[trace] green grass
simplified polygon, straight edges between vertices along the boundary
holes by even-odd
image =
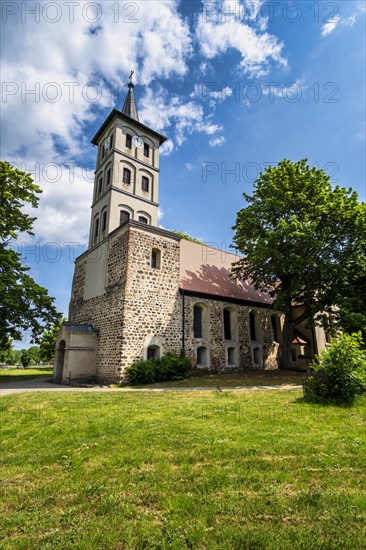
[[[29,379],[42,378],[46,378],[52,376],[52,368],[48,366],[46,367],[37,366],[24,369],[22,368],[2,368],[0,371],[0,384],[8,382],[23,381]]]
[[[238,373],[206,374],[189,378],[184,380],[164,382],[144,385],[144,387],[150,388],[189,387],[213,387],[211,388],[224,387],[267,386],[301,385],[302,379],[306,374],[302,372],[277,370],[271,371],[253,370],[249,370]]]
[[[353,408],[315,405],[303,402],[300,391],[240,391],[235,392],[103,393],[27,393],[3,397],[0,401],[2,412],[2,484],[1,506],[3,549],[83,549],[87,550],[164,549],[256,549],[352,550],[365,548],[366,497],[365,492],[366,437],[366,396],[359,399]]]

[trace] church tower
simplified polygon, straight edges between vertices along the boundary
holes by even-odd
[[[102,241],[115,229],[131,220],[144,224],[157,226],[158,220],[159,162],[159,147],[166,141],[165,137],[140,122],[134,94],[134,85],[131,72],[127,95],[121,111],[114,109],[93,138],[92,143],[98,147],[93,196],[89,241],[89,249]]]

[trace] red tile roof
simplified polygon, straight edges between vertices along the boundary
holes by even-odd
[[[226,252],[224,245],[219,249],[189,241],[182,239],[180,243],[181,260],[180,265],[180,287],[182,290],[232,299],[270,305],[273,301],[268,294],[258,291],[247,281],[240,281],[229,277],[231,265],[241,258],[233,253]]]

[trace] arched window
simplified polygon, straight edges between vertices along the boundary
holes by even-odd
[[[151,359],[156,360],[160,358],[160,350],[159,346],[153,345],[151,346],[149,346],[147,350],[147,359]]]
[[[102,214],[102,226],[101,230],[103,234],[106,230],[107,222],[107,210],[104,210]]]
[[[148,220],[147,218],[143,216],[139,216],[138,221],[141,223],[148,224]]]
[[[146,176],[142,176],[142,191],[148,193],[149,191],[149,180]]]
[[[206,338],[205,330],[207,322],[207,307],[203,304],[195,304],[193,310],[193,326],[194,338]]]
[[[249,314],[249,321],[250,335],[250,339],[251,341],[255,341],[257,340],[256,327],[256,317],[255,313],[251,312]]]
[[[110,149],[114,148],[113,147],[113,133],[112,133],[109,138],[110,139],[109,144]]]
[[[109,186],[111,183],[111,169],[110,167],[107,171],[106,182],[106,186]]]
[[[253,357],[255,366],[262,366],[262,356],[260,348],[255,348],[253,352]]]
[[[272,335],[273,341],[278,342],[279,342],[279,335],[280,331],[279,324],[279,319],[277,315],[272,315],[271,318],[271,323]]]
[[[224,308],[223,312],[224,330],[224,339],[227,340],[232,340],[233,338],[233,314],[232,316],[233,312],[228,308]]]
[[[154,248],[152,249],[151,258],[151,267],[155,269],[160,269],[161,267],[161,251],[158,249]]]
[[[197,366],[207,366],[207,359],[208,357],[207,348],[203,346],[201,346],[197,348],[196,355],[196,362]]]
[[[103,178],[102,175],[99,179],[98,188],[98,196],[102,193],[103,185]]]
[[[94,242],[96,242],[98,238],[99,234],[99,216],[95,218],[94,225]]]
[[[229,347],[227,350],[227,359],[228,365],[233,366],[236,364],[236,351],[234,347]]]
[[[131,170],[130,170],[127,168],[123,168],[123,183],[129,185],[131,182]]]
[[[120,225],[122,225],[128,222],[130,218],[130,213],[124,210],[121,210],[120,213]]]

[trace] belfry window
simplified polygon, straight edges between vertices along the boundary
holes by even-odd
[[[127,148],[131,149],[132,145],[132,136],[130,134],[126,134],[126,148]]]
[[[109,186],[111,182],[111,169],[109,168],[107,172],[106,186]]]
[[[122,225],[128,222],[130,218],[130,216],[129,212],[122,210],[120,212],[120,225]]]
[[[144,156],[148,158],[149,157],[150,149],[149,145],[145,143],[144,144]]]
[[[99,180],[98,189],[98,196],[102,193],[103,185],[103,178],[102,176]]]
[[[99,233],[99,217],[97,217],[95,221],[94,230],[94,241],[96,241],[98,237]]]
[[[148,224],[148,220],[147,218],[143,216],[139,216],[138,220],[141,224],[142,223]]]
[[[143,176],[142,177],[142,191],[147,192],[149,191],[149,179],[147,177]]]
[[[131,171],[129,169],[125,168],[123,170],[123,183],[128,184],[132,183],[131,182]]]
[[[107,223],[107,211],[104,211],[102,217],[102,232],[105,232]]]

